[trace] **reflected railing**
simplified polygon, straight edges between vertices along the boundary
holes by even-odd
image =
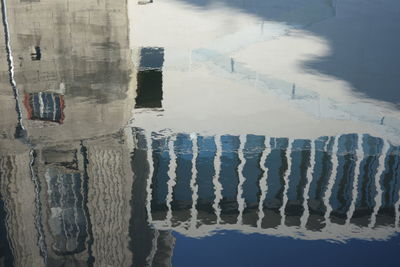
[[[147,150],[147,160],[150,167],[147,186],[147,206],[148,220],[156,229],[165,230],[171,229],[189,236],[202,236],[211,235],[215,230],[230,229],[253,233],[260,233],[289,236],[307,239],[329,239],[341,241],[353,238],[368,239],[386,239],[399,231],[400,181],[399,161],[400,147],[392,145],[388,141],[365,134],[345,134],[338,136],[324,136],[314,140],[279,138],[254,135],[234,136],[230,135],[208,136],[181,133],[175,134],[146,133],[137,128],[138,135],[147,145],[141,148]]]

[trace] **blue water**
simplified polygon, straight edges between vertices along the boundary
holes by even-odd
[[[186,237],[178,233],[172,233],[176,238],[176,244],[172,261],[174,266],[250,266],[254,267],[269,266],[274,266],[278,267],[282,266],[330,266],[334,267],[339,266],[363,266],[367,267],[380,266],[398,266],[399,257],[398,252],[400,248],[400,235],[397,235],[385,241],[370,241],[350,240],[345,243],[331,242],[322,240],[312,241],[308,241],[283,237],[278,237],[256,234],[245,234],[234,231],[221,231],[215,235],[199,239]]]

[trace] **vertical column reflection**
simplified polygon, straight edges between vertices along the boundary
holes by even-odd
[[[215,137],[216,150],[216,154],[214,160],[214,166],[215,174],[214,172],[213,182],[215,194],[215,198],[213,206],[213,208],[217,217],[217,224],[220,224],[221,220],[221,213],[220,202],[222,199],[222,185],[219,180],[220,173],[221,169],[221,161],[222,151],[221,136],[217,135]]]
[[[377,174],[376,172],[375,179],[375,185],[377,192],[374,200],[375,204],[373,212],[371,216],[369,227],[374,227],[376,223],[376,218],[380,208],[381,208],[382,204],[382,198],[383,192],[382,187],[380,182],[381,178],[382,175],[385,170],[385,162],[386,156],[390,147],[390,146],[386,140],[383,140],[383,145],[380,156],[379,155]]]
[[[198,212],[196,208],[198,199],[198,185],[196,181],[197,179],[197,173],[196,162],[198,155],[197,135],[193,134],[192,136],[191,134],[192,144],[192,151],[193,155],[192,160],[192,177],[190,183],[190,187],[192,191],[192,199],[191,216],[190,228],[195,228],[197,223],[197,218]]]
[[[332,190],[334,185],[337,174],[337,170],[339,166],[338,157],[338,147],[339,137],[335,137],[333,146],[332,151],[332,168],[330,177],[328,183],[327,189],[325,193],[323,201],[326,209],[324,217],[324,219],[327,227],[330,223],[330,215],[332,211],[332,207],[330,204],[330,199],[332,194]]]
[[[349,225],[350,223],[351,218],[353,217],[358,196],[358,190],[360,174],[360,166],[362,161],[364,157],[363,144],[363,139],[362,135],[358,135],[357,138],[357,142],[356,157],[356,161],[354,171],[354,179],[352,193],[352,201],[350,205],[349,209],[347,213],[346,225]]]
[[[264,210],[264,203],[268,189],[267,178],[268,180],[268,166],[266,166],[266,160],[269,155],[271,151],[270,144],[270,138],[266,137],[265,140],[265,148],[262,154],[260,161],[260,166],[263,173],[262,177],[259,182],[259,185],[261,193],[259,202],[258,207],[258,216],[257,227],[261,229],[261,224],[263,219],[265,215],[263,210]]]
[[[174,139],[175,139],[172,135],[168,142],[169,155],[170,159],[169,166],[168,175],[169,179],[167,183],[168,187],[168,191],[166,199],[166,203],[168,211],[167,210],[167,215],[166,220],[170,227],[172,224],[172,208],[171,204],[173,199],[173,191],[174,187],[176,184],[176,157],[174,149]]]
[[[307,171],[307,183],[304,189],[303,196],[303,210],[304,208],[303,214],[300,220],[302,229],[303,228],[305,228],[310,214],[308,204],[309,194],[311,183],[313,179],[314,168],[315,162],[315,141],[311,139],[310,156],[310,163],[309,167]]]
[[[154,260],[155,255],[157,251],[158,245],[159,232],[158,230],[154,230],[154,235],[151,243],[152,243],[151,249],[149,254],[146,259],[147,265],[148,266],[152,266],[152,264]]]
[[[286,150],[287,167],[287,169],[284,174],[283,181],[284,179],[284,183],[283,198],[282,205],[280,209],[281,222],[281,226],[284,226],[285,224],[286,217],[285,210],[288,200],[289,178],[291,171],[292,156],[291,156],[293,140],[289,139],[288,142],[288,146]]]
[[[237,222],[240,226],[242,224],[243,220],[243,213],[245,206],[245,201],[243,197],[243,185],[245,181],[245,178],[243,173],[243,169],[245,164],[244,151],[243,151],[245,146],[246,140],[246,136],[241,134],[240,139],[240,146],[238,151],[238,155],[240,162],[239,166],[238,167],[238,176],[239,178],[237,198],[239,215],[238,214]]]
[[[152,145],[151,132],[146,132],[146,136],[147,154],[147,158],[149,169],[147,182],[146,186],[147,198],[146,203],[146,207],[148,219],[148,221],[152,221],[151,207],[152,195],[152,189],[151,189],[153,177],[154,169],[153,157],[152,152]]]

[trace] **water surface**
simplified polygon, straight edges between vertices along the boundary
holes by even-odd
[[[399,82],[400,6],[397,1],[273,0],[208,0],[119,1],[1,0],[0,77],[0,266],[340,266],[397,266],[400,243],[400,95],[397,90]]]

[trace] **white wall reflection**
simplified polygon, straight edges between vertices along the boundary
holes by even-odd
[[[223,5],[212,5],[205,8],[200,8],[177,1],[164,1],[143,5],[136,5],[132,3],[129,7],[131,45],[134,50],[143,47],[163,47],[165,54],[162,84],[163,92],[162,113],[151,114],[145,110],[136,111],[132,125],[138,126],[151,130],[172,129],[177,132],[230,133],[242,134],[253,133],[302,138],[341,134],[345,128],[348,133],[357,132],[361,134],[366,132],[386,138],[395,143],[399,142],[400,117],[399,111],[391,104],[367,98],[359,93],[355,93],[354,88],[346,81],[316,72],[312,73],[303,65],[307,62],[328,55],[332,52],[329,40],[307,30],[312,21],[307,21],[294,23],[287,14],[278,19],[272,14],[270,18]],[[335,6],[329,1],[313,1],[314,12],[308,12],[310,20],[321,22],[335,16]],[[317,19],[314,13],[321,15]]]

